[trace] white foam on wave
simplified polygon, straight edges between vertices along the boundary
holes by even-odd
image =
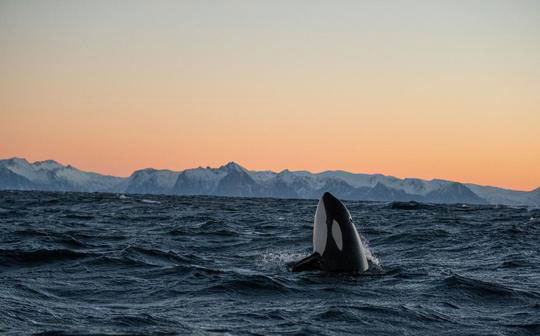
[[[160,202],[158,201],[146,199],[142,199],[141,202],[151,204],[160,204]]]

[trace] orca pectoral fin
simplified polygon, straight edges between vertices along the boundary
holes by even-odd
[[[309,256],[297,262],[290,265],[289,266],[290,271],[295,272],[318,270],[322,269],[321,268],[321,263],[320,261],[321,257],[319,253],[315,252]]]

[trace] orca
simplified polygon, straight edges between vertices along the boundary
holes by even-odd
[[[315,213],[313,233],[313,253],[309,256],[297,262],[290,265],[290,271],[295,272],[319,270],[333,272],[347,272],[358,273],[367,271],[369,267],[366,254],[366,250],[352,220],[350,213],[343,203],[330,193],[326,191],[320,199]]]

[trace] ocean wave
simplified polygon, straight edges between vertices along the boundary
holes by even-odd
[[[32,266],[56,262],[62,261],[75,260],[86,258],[94,256],[94,254],[90,253],[77,252],[69,249],[40,249],[29,251],[19,250],[0,250],[0,266]]]
[[[531,335],[536,335],[540,334],[540,322],[529,322],[525,323],[510,323],[502,324],[506,327],[510,327],[514,329],[519,329],[528,333]]]
[[[401,244],[414,243],[419,244],[440,239],[445,239],[451,236],[450,232],[445,229],[441,228],[432,228],[423,230],[413,229],[407,231],[392,233],[387,235],[378,241],[378,242],[397,244]]]
[[[140,260],[128,257],[122,257],[110,255],[99,255],[92,259],[85,262],[85,264],[94,268],[98,271],[102,271],[102,269],[112,270],[112,268],[125,268],[129,269],[133,267],[146,267],[150,266],[155,267],[159,266]]]
[[[16,235],[26,237],[35,237],[48,236],[51,234],[50,233],[43,230],[28,228],[29,229],[15,230],[14,233]]]
[[[87,220],[91,220],[96,218],[95,214],[91,213],[77,212],[67,212],[62,215],[63,218],[72,219]]]
[[[516,268],[527,267],[532,266],[530,262],[526,260],[505,260],[507,261],[503,261],[500,265],[501,268]]]
[[[259,274],[249,275],[236,273],[234,278],[220,280],[217,284],[213,284],[201,291],[204,292],[227,292],[231,294],[246,295],[268,295],[289,293],[294,291],[292,287],[290,287],[278,280],[266,275]]]
[[[199,235],[206,235],[229,236],[239,236],[240,232],[229,225],[221,221],[217,221],[212,219],[204,222],[195,226],[182,226],[174,228],[168,231],[169,234],[174,235],[184,236]]]
[[[513,288],[509,286],[494,282],[490,282],[456,274],[454,274],[444,279],[444,281],[448,288],[462,289],[475,294],[486,297],[492,296],[501,297],[526,297],[536,299],[540,298],[540,293],[538,292]]]
[[[361,317],[354,314],[354,311],[343,307],[329,307],[323,311],[314,315],[313,318],[316,320],[325,322],[326,321],[334,321],[355,322],[361,322]]]
[[[147,248],[140,246],[129,246],[123,250],[122,249],[121,255],[124,257],[130,257],[139,258],[145,261],[153,262],[157,263],[176,264],[185,264],[193,262],[193,258],[186,257],[179,255],[172,251],[163,250],[155,248]]]

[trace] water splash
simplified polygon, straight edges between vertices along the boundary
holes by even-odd
[[[285,251],[273,251],[267,250],[260,258],[261,262],[267,264],[280,264],[289,263],[295,261],[300,260],[308,256],[308,253],[304,253]]]
[[[359,236],[363,245],[365,249],[366,255],[367,260],[372,263],[378,267],[381,267],[379,259],[375,256],[374,252],[370,248],[368,240],[365,237],[360,234],[359,235]]]

